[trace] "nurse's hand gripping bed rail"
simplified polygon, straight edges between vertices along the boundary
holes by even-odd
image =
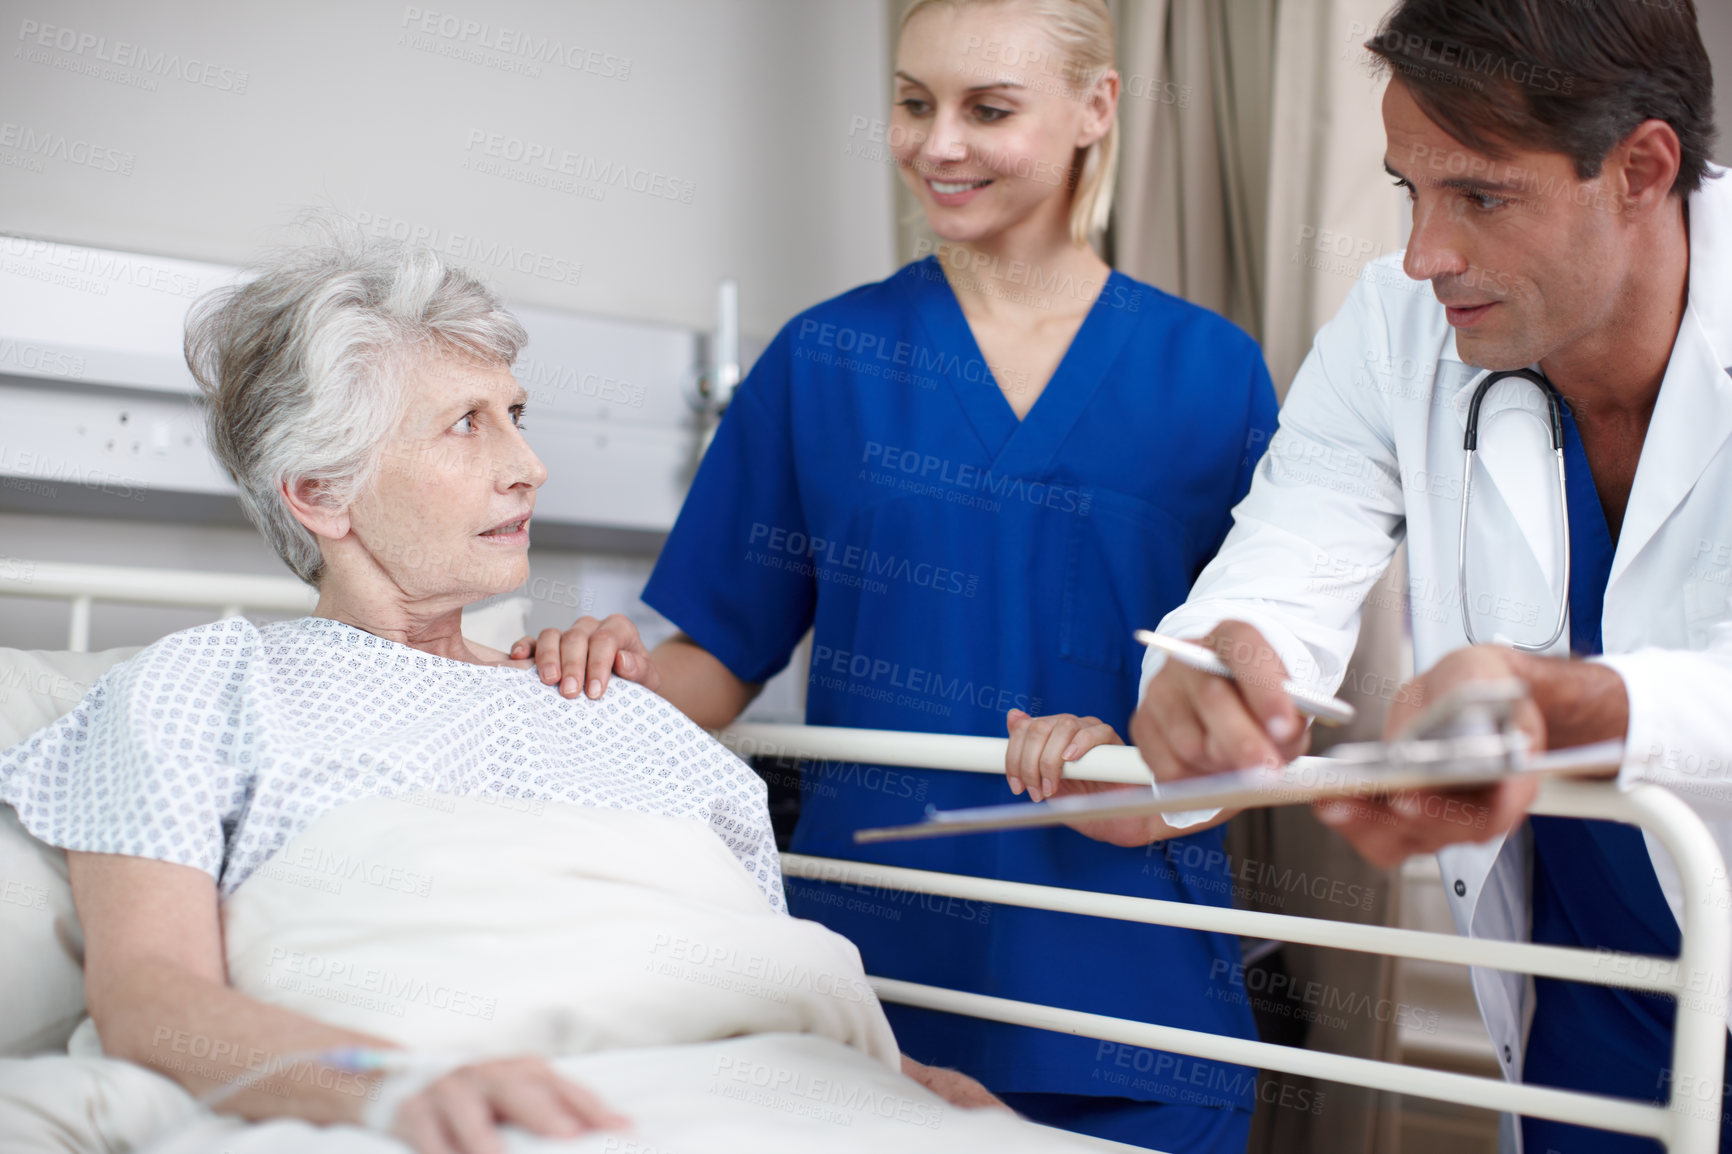
[[[1678,960],[1492,940],[1138,898],[796,855],[783,856],[784,875],[1271,939],[1637,989],[1678,999],[1668,1103],[1651,1105],[1234,1038],[887,979],[872,979],[882,999],[891,1001],[1487,1109],[1537,1116],[1651,1137],[1675,1154],[1711,1154],[1719,1143],[1728,976],[1732,974],[1732,894],[1716,843],[1697,815],[1672,793],[1647,784],[1622,793],[1610,784],[1545,780],[1534,813],[1635,823],[1670,853],[1683,880],[1682,954]],[[213,608],[226,616],[247,609],[292,613],[310,610],[313,592],[294,579],[12,560],[0,565],[0,594],[71,601],[69,650],[88,650],[92,601]],[[1002,774],[1006,741],[992,738],[742,723],[718,735],[739,753]],[[1134,748],[1101,746],[1065,769],[1068,778],[1146,785],[1149,776]]]

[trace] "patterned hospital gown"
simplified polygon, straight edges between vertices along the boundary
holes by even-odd
[[[764,785],[752,770],[658,695],[615,677],[600,700],[563,698],[530,670],[479,666],[430,655],[333,620],[310,617],[257,627],[238,617],[173,634],[110,670],[69,714],[0,754],[0,794],[37,838],[66,849],[137,856],[192,866],[215,876],[225,898],[318,816],[350,799],[432,793],[496,797],[511,804],[555,801],[701,820],[725,843],[777,910],[786,909]]]

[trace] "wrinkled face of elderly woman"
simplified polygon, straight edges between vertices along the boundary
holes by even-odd
[[[519,587],[528,577],[529,518],[547,470],[525,440],[520,423],[528,397],[506,366],[484,364],[456,354],[429,354],[405,373],[404,414],[393,437],[386,444],[373,482],[349,508],[350,529],[376,565],[401,594],[413,600],[466,603]]]

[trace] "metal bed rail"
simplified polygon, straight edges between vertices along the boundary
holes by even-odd
[[[1676,959],[1498,941],[1089,892],[795,855],[782,857],[785,875],[1302,943],[1632,988],[1678,999],[1668,1103],[1658,1106],[1306,1050],[882,978],[871,981],[885,1000],[1483,1108],[1543,1117],[1652,1137],[1676,1154],[1709,1154],[1718,1148],[1728,985],[1732,970],[1732,894],[1718,847],[1700,818],[1678,797],[1653,785],[1622,792],[1609,783],[1545,782],[1533,812],[1628,822],[1650,833],[1674,859],[1683,881],[1682,952]],[[0,595],[68,600],[72,607],[68,648],[87,652],[93,601],[213,608],[226,617],[247,609],[306,613],[316,602],[316,592],[294,578],[0,559]],[[1007,743],[1004,739],[852,729],[740,723],[717,735],[740,754],[1001,774]],[[1148,785],[1150,778],[1134,748],[1101,746],[1065,768],[1066,778]]]
[[[1633,823],[1656,838],[1676,864],[1683,881],[1682,952],[1677,959],[1486,939],[1091,892],[789,854],[782,857],[785,876],[912,892],[1263,938],[1635,989],[1675,997],[1678,1005],[1667,1103],[1659,1106],[1242,1039],[875,977],[870,980],[884,1000],[1493,1110],[1522,1114],[1651,1137],[1676,1154],[1712,1154],[1719,1145],[1728,984],[1732,971],[1732,896],[1719,848],[1702,820],[1677,795],[1648,784],[1625,791],[1608,782],[1553,780],[1544,783],[1533,813]],[[738,754],[993,773],[1003,773],[1005,739],[741,722],[717,735]],[[1149,785],[1150,776],[1133,747],[1098,747],[1064,770],[1073,779]]]
[[[80,653],[89,651],[92,604],[96,601],[145,605],[212,608],[222,617],[241,615],[243,609],[305,613],[316,604],[317,592],[296,578],[24,560],[5,557],[0,564],[0,595],[67,600],[72,606],[67,649]]]

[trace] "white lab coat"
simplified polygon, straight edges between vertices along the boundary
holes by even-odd
[[[1197,638],[1228,617],[1257,626],[1298,678],[1332,690],[1340,684],[1356,641],[1362,602],[1404,536],[1408,546],[1414,654],[1421,672],[1466,643],[1456,588],[1465,413],[1472,387],[1485,372],[1462,365],[1449,324],[1428,283],[1408,280],[1396,254],[1368,265],[1337,315],[1320,331],[1281,411],[1279,426],[1220,553],[1201,575],[1188,601],[1160,622],[1161,632]],[[1706,821],[1732,860],[1732,418],[1732,175],[1708,181],[1689,201],[1690,263],[1687,305],[1642,451],[1606,590],[1603,618],[1604,663],[1621,674],[1630,697],[1630,722],[1620,783],[1655,782],[1674,788]],[[1507,635],[1542,641],[1555,620],[1559,571],[1555,469],[1537,389],[1497,386],[1483,403],[1469,542],[1476,635],[1487,641],[1504,621]],[[1488,938],[1525,939],[1530,928],[1531,850],[1524,826],[1520,836],[1446,850],[1438,856],[1458,931]],[[1509,1080],[1519,1080],[1533,984],[1520,976],[1476,969],[1472,978],[1481,1012]],[[1649,839],[1656,874],[1676,915],[1681,900],[1678,873]],[[1150,649],[1143,671],[1144,686],[1163,661]],[[1554,650],[1567,655],[1568,630]],[[1529,417],[1504,411],[1525,405]]]

